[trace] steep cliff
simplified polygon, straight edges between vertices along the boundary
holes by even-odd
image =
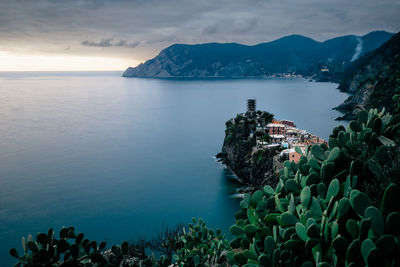
[[[256,138],[259,134],[257,132],[257,125],[263,126],[272,121],[273,115],[267,112],[258,111],[253,113],[238,114],[237,117],[226,122],[225,136],[222,150],[223,151],[216,156],[234,172],[242,183],[253,188],[259,188],[268,184],[275,185],[278,179],[276,172],[276,163],[273,158],[280,152],[276,150],[260,150],[254,151],[253,148],[256,144]]]
[[[373,106],[381,110],[384,106],[387,110],[392,111],[395,103],[392,99],[396,86],[400,86],[400,33],[398,33],[387,42],[377,49],[365,55],[359,59],[347,69],[342,77],[342,81],[339,86],[340,90],[352,94],[345,102],[336,108],[344,113],[344,116],[338,119],[344,119],[348,120],[354,118],[359,109],[369,109]]]

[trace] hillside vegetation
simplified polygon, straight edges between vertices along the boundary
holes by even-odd
[[[363,56],[351,65],[345,72],[342,77],[342,81],[338,87],[343,91],[352,94],[344,103],[336,108],[346,114],[341,119],[350,119],[355,118],[357,112],[361,109],[367,109],[374,107],[381,109],[384,107],[389,111],[393,111],[395,104],[392,98],[395,88],[400,82],[400,33],[397,33],[387,42],[377,49]]]

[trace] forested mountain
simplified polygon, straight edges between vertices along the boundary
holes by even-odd
[[[336,108],[346,114],[341,119],[350,119],[354,117],[358,109],[368,109],[372,107],[381,108],[385,107],[387,110],[392,111],[395,103],[392,98],[395,88],[400,86],[400,33],[397,33],[387,42],[377,49],[363,56],[356,61],[346,70],[342,76],[342,80],[338,88],[344,91],[353,94],[341,105]]]
[[[291,73],[312,77],[318,80],[333,80],[337,73],[342,72],[348,64],[364,54],[378,47],[389,39],[393,34],[382,31],[376,31],[363,36],[348,35],[328,40],[324,42],[319,42],[307,37],[296,35],[287,36],[271,42],[251,46],[234,43],[211,43],[190,45],[184,44],[175,44],[161,51],[158,56],[143,63],[134,68],[129,68],[124,72],[123,77],[252,77],[271,76]]]

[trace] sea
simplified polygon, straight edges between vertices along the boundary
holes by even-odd
[[[0,266],[9,266],[16,262],[8,253],[13,246],[22,254],[21,237],[54,228],[57,234],[61,227],[75,226],[76,232],[83,232],[89,240],[105,241],[110,245],[145,237],[150,239],[167,226],[190,222],[192,217],[203,218],[209,227],[221,229],[228,234],[229,226],[233,224],[240,200],[234,196],[237,185],[235,178],[223,165],[216,161],[215,156],[221,149],[224,137],[225,122],[239,113],[246,112],[246,99],[256,98],[257,109],[273,113],[277,119],[292,120],[298,127],[326,139],[334,127],[345,123],[334,120],[341,114],[331,109],[347,99],[348,95],[337,90],[337,84],[312,82],[305,79],[268,78],[254,79],[175,79],[123,78],[120,72],[0,72]]]

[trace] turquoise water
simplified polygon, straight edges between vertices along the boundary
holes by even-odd
[[[277,118],[293,120],[300,127],[326,138],[333,127],[340,124],[333,119],[339,114],[331,108],[341,103],[348,96],[335,89],[338,85],[327,83],[315,83],[300,79],[180,80],[121,78],[117,72],[91,73],[0,73],[0,261],[7,265],[14,261],[8,254],[9,247],[15,247],[21,252],[20,238],[30,233],[46,232],[49,227],[74,226],[91,239],[109,241],[109,244],[131,239],[144,235],[150,237],[165,224],[171,225],[181,222],[188,222],[191,217],[203,217],[211,227],[219,226],[226,231],[233,222],[238,206],[238,200],[231,197],[233,184],[223,167],[212,157],[219,152],[222,145],[226,120],[245,110],[245,101],[249,98],[257,98],[257,108],[274,113]]]

